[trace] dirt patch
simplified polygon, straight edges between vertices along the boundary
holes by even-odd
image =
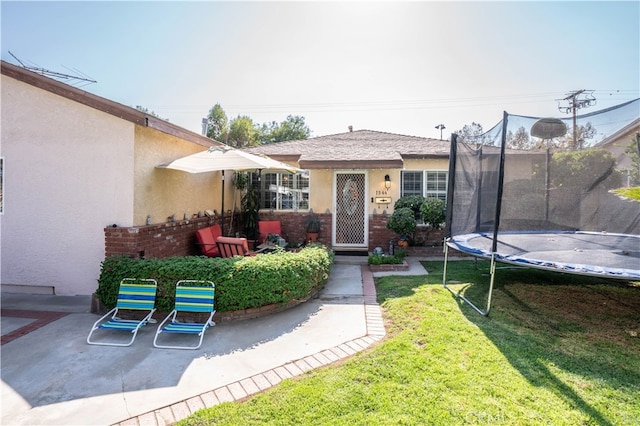
[[[505,314],[512,307],[511,315],[517,315],[522,325],[533,328],[543,324],[555,330],[559,336],[570,335],[574,332],[581,332],[589,339],[595,339],[623,345],[627,347],[640,345],[640,288],[633,285],[601,284],[579,285],[533,285],[526,283],[511,283],[500,289],[496,294],[501,300],[496,300],[496,304]]]

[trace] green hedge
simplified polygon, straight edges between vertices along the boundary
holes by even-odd
[[[333,253],[324,247],[316,245],[307,247],[298,252],[287,252],[279,250],[271,254],[262,254],[254,257],[212,258],[197,256],[160,259],[135,259],[124,257],[108,257],[102,264],[96,296],[108,310],[116,305],[119,283],[124,278],[150,278],[158,281],[158,289],[156,300],[156,308],[160,311],[170,312],[174,306],[175,283],[183,279],[206,280],[214,282],[216,286],[216,311],[227,312],[276,304],[284,305],[292,300],[306,297],[326,284],[333,262]]]

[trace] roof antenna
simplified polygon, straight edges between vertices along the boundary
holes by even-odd
[[[8,53],[24,68],[31,71],[69,84],[76,87],[82,87],[89,84],[93,83],[97,83],[97,81],[89,78],[85,75],[81,77],[81,76],[66,74],[53,71],[40,67],[29,66],[25,64],[19,59],[10,51]],[[77,70],[73,70],[81,74],[85,74]]]

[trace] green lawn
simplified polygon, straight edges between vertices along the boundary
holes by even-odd
[[[396,276],[377,279],[378,297],[383,309],[388,335],[382,343],[341,363],[313,371],[282,383],[241,403],[225,403],[199,412],[179,423],[185,425],[225,424],[230,425],[398,425],[506,424],[557,425],[636,425],[640,416],[640,283],[610,281],[531,270],[500,270],[497,276],[490,317],[483,317],[458,301],[442,285],[442,262],[425,262],[429,276]],[[482,304],[488,283],[487,264],[481,261],[477,270],[472,260],[449,263],[448,278],[461,282],[453,287],[465,290],[467,296]]]
[[[640,187],[632,187],[628,188],[623,188],[615,190],[613,192],[621,196],[631,199],[640,201]]]

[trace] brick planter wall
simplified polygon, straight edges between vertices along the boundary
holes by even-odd
[[[404,259],[402,264],[389,264],[373,265],[369,265],[369,269],[373,272],[377,272],[400,271],[405,271],[409,269],[409,265]]]
[[[178,256],[201,255],[196,243],[195,231],[220,222],[220,218],[203,217],[135,227],[108,227],[104,229],[105,237],[105,257],[116,256],[124,256],[136,258],[162,258]],[[260,220],[280,220],[283,232],[290,242],[300,243],[305,241],[306,235],[304,225],[308,212],[286,212],[266,211],[260,213]],[[419,226],[416,232],[416,240],[424,243],[420,246],[407,247],[407,254],[417,256],[442,256],[443,231]],[[389,249],[389,244],[392,239],[397,243],[399,236],[385,226],[391,216],[385,214],[369,215],[369,242],[368,251],[372,251],[375,247],[382,247],[386,253]],[[316,214],[322,223],[322,227],[319,237],[319,242],[330,246],[332,231],[332,214]],[[241,226],[239,214],[236,214],[233,222],[234,230],[228,231],[230,217],[225,217],[225,235],[235,235],[235,229]]]
[[[133,227],[109,227],[104,229],[105,235],[105,257],[118,256],[125,256],[135,258],[162,258],[178,256],[201,255],[200,251],[196,244],[195,231],[220,222],[218,218],[204,217],[150,225]]]

